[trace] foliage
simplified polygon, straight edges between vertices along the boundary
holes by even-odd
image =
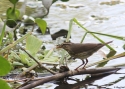
[[[3,39],[5,35],[6,31],[5,32],[6,26],[6,24],[12,24],[11,27],[14,23],[15,31],[17,28],[15,27],[21,26],[17,24],[17,20],[19,20],[20,15],[20,11],[15,7],[18,0],[9,0],[13,5],[13,7],[8,8],[6,12],[7,18],[6,22],[5,22],[0,35],[0,46],[1,47],[0,54],[1,55],[0,58],[0,76],[4,76],[8,74],[10,72],[11,68],[12,65],[13,67],[13,69],[17,67],[28,67],[33,65],[37,63],[30,57],[29,56],[25,51],[19,48],[23,48],[30,54],[35,58],[36,58],[38,62],[47,63],[49,62],[50,64],[54,62],[58,62],[59,60],[59,55],[55,55],[54,53],[54,49],[49,50],[43,49],[42,48],[44,45],[42,39],[38,39],[36,35],[35,37],[32,33],[33,30],[27,33],[18,39],[14,41],[12,40],[14,39],[12,35],[13,34],[9,34],[7,39],[11,40],[10,41],[10,43],[7,43],[6,40],[3,44]],[[124,41],[124,37],[107,34],[100,33],[96,32],[92,32],[87,29],[77,21],[78,20],[74,18],[70,20],[69,27],[68,35],[66,41],[67,42],[69,41],[71,36],[72,30],[73,22],[75,23],[85,31],[85,32],[81,40],[81,44],[84,41],[85,37],[89,34],[93,36],[96,39],[102,43],[104,43],[104,41],[97,36],[95,35],[97,34],[110,37],[117,39],[122,40]],[[47,26],[47,22],[41,18],[37,18],[32,20],[31,21],[31,18],[29,23],[32,24],[32,29],[34,29],[34,25],[36,25],[41,29],[42,35],[45,35],[46,30]],[[110,57],[114,56],[116,53],[115,49],[108,45],[106,45],[110,50],[110,51],[107,56],[107,58],[110,58],[106,60],[105,59],[102,61],[97,63],[97,67],[101,67],[105,65],[111,59]],[[10,89],[8,85],[5,81],[1,80],[0,81],[0,85],[6,85],[1,88],[6,87],[3,89]],[[61,57],[61,63],[63,64],[65,57],[66,59],[65,54],[66,54],[64,50],[62,53],[61,51],[62,56]],[[125,49],[125,45],[123,45],[124,50]],[[63,1],[69,1],[67,0],[60,0]],[[53,0],[53,4],[55,1],[57,0]],[[24,25],[23,21],[22,20],[21,21]],[[125,55],[123,54],[122,54],[123,57]],[[120,56],[118,57],[121,57],[121,54]],[[69,58],[68,56],[67,59]],[[3,45],[2,47],[1,45]],[[6,56],[7,54],[7,58]]]
[[[2,31],[0,35],[0,46],[1,48],[3,38],[4,36],[6,24],[5,22],[4,25],[2,29]]]
[[[74,18],[70,20],[69,27],[68,35],[66,41],[67,43],[69,40],[69,38],[71,34],[72,30],[72,26],[73,22],[74,22],[84,30],[87,32],[83,35],[82,41],[81,39],[81,44],[83,42],[88,33],[90,34],[95,38],[102,43],[106,43],[104,41],[95,35],[96,34],[97,34],[110,37],[121,40],[125,41],[124,40],[125,37],[118,36],[107,34],[100,33],[96,32],[92,32],[87,29],[81,24],[77,21],[78,20]],[[107,54],[107,58],[109,58],[115,55],[116,53],[115,49],[108,45],[106,45],[110,50],[111,51]],[[105,61],[105,58],[102,62],[98,63],[97,67],[102,67],[106,64],[108,64],[106,63],[110,60]],[[124,49],[124,44],[123,47]],[[124,55],[124,54],[123,53],[123,55]],[[121,56],[121,55],[120,54],[120,56]],[[104,62],[103,63],[103,61],[104,61]]]
[[[0,89],[11,89],[9,86],[4,80],[0,79]]]
[[[9,7],[11,8],[8,8],[6,13],[7,15],[7,19],[18,20],[18,19],[20,15],[20,13],[18,9],[13,8]]]
[[[42,41],[37,38],[36,37],[31,35],[32,36],[27,37],[26,40],[26,50],[27,50],[32,54],[30,55],[34,55],[39,51],[40,47],[41,49]]]
[[[0,76],[3,76],[9,73],[11,69],[10,63],[4,58],[1,56],[0,57]]]
[[[47,25],[46,21],[39,18],[36,18],[35,21],[40,28],[42,33],[45,34]]]
[[[6,59],[1,56],[0,57],[0,76],[4,76],[10,72],[11,68],[10,64]],[[0,89],[10,89],[10,88],[6,82],[4,80],[0,79]]]

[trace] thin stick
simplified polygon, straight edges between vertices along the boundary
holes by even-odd
[[[32,70],[39,65],[35,64],[31,66],[26,70],[25,70],[20,74],[17,76],[20,77],[24,76],[24,74]],[[54,49],[51,49],[44,58],[43,60],[49,57],[51,53],[52,53]],[[41,62],[40,61],[40,63],[41,63]]]
[[[31,58],[38,64],[40,68],[43,68],[50,72],[50,73],[55,74],[57,74],[55,72],[43,66],[42,63],[38,62],[35,58],[24,49],[21,47],[20,48],[28,54],[30,58]]]

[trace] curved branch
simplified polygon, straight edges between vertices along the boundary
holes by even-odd
[[[41,85],[48,82],[55,80],[60,80],[58,79],[64,78],[70,76],[78,75],[83,74],[95,74],[105,72],[110,72],[114,71],[115,72],[120,69],[122,68],[110,67],[106,67],[104,68],[98,68],[90,69],[84,70],[86,69],[71,70],[67,72],[60,73],[54,74],[56,75],[49,76],[42,78],[38,81],[36,81],[21,88],[19,89],[30,89],[35,87],[39,85]]]

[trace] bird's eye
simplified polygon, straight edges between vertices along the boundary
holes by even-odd
[[[62,46],[64,49],[68,49],[70,45],[70,43],[63,43]]]
[[[68,45],[63,45],[63,48],[66,48],[64,49],[68,48]]]
[[[67,45],[64,45],[64,47],[67,47]]]

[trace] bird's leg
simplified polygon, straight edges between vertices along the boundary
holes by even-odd
[[[84,60],[82,60],[83,63],[74,70],[76,70],[83,65],[84,65],[85,61],[84,63]]]
[[[88,59],[84,59],[86,60],[86,62],[83,67],[84,70],[87,63],[88,63]]]

